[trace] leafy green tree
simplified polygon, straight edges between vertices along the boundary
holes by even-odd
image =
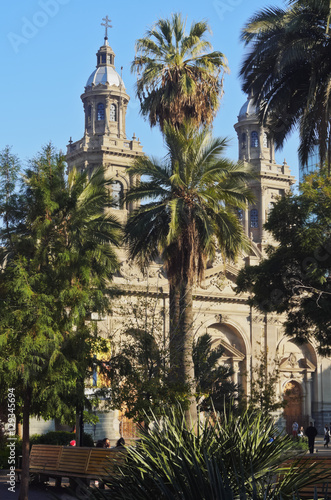
[[[248,403],[251,408],[258,409],[262,414],[269,415],[273,412],[285,407],[286,403],[282,398],[277,395],[277,384],[279,381],[279,369],[277,360],[272,360],[268,358],[268,352],[261,351],[259,354],[255,356],[255,361],[259,361],[255,365],[252,370],[250,382],[251,382],[250,394],[248,397]]]
[[[152,28],[147,31],[145,38],[139,39],[136,43],[136,55],[131,68],[137,75],[136,91],[141,104],[141,115],[148,117],[151,126],[159,124],[163,131],[165,121],[177,126],[190,118],[197,125],[210,123],[219,108],[219,102],[222,91],[221,73],[227,70],[225,56],[219,51],[211,51],[211,45],[206,39],[206,33],[210,30],[208,24],[204,21],[193,23],[188,34],[186,32],[186,23],[180,14],[176,13],[169,19],[160,19]]]
[[[111,341],[111,355],[107,371],[107,376],[111,389],[110,404],[112,408],[122,410],[125,416],[139,423],[145,422],[147,413],[151,410],[157,415],[162,407],[171,400],[176,401],[176,395],[171,393],[168,387],[169,357],[169,349],[168,340],[165,336],[164,327],[164,312],[158,303],[158,298],[151,298],[146,289],[146,295],[141,297],[126,297],[123,306],[115,306],[113,312],[127,318],[124,324],[115,332]]]
[[[265,226],[279,244],[269,248],[267,258],[258,265],[245,268],[239,274],[237,281],[237,292],[249,291],[251,304],[261,311],[266,312],[272,311],[288,314],[285,323],[285,333],[302,343],[314,338],[319,346],[320,352],[330,356],[331,350],[331,283],[330,279],[331,259],[331,177],[316,173],[306,178],[301,185],[301,195],[289,194],[276,203]]]
[[[239,388],[232,382],[231,378],[233,374],[233,369],[219,364],[219,361],[224,352],[224,348],[220,345],[216,348],[212,349],[212,337],[207,333],[197,338],[193,345],[193,357],[196,386],[197,398],[198,405],[202,411],[222,411],[225,405],[231,404],[237,399]]]
[[[266,8],[254,15],[243,28],[242,38],[248,48],[241,70],[244,91],[248,93],[252,92],[259,107],[262,122],[267,122],[273,133],[276,145],[280,148],[293,129],[297,127],[300,133],[299,155],[302,163],[307,164],[309,154],[317,145],[322,165],[326,158],[330,174],[331,162],[331,129],[330,125],[331,113],[330,73],[331,69],[329,56],[331,43],[329,30],[330,18],[330,6],[328,0],[288,0],[286,8]]]
[[[15,192],[17,184],[18,176],[20,169],[20,164],[18,158],[11,151],[11,147],[7,146],[0,152],[0,221],[2,220],[0,228],[0,242],[5,241],[10,241],[10,233],[13,228],[12,227],[13,222],[17,223],[18,215],[18,201],[19,197]]]
[[[128,174],[144,179],[137,182],[127,194],[127,202],[145,202],[129,216],[125,231],[125,236],[130,256],[137,259],[143,267],[160,255],[163,260],[169,284],[170,320],[170,375],[175,386],[193,384],[194,372],[192,355],[193,341],[193,288],[196,283],[202,280],[207,259],[213,256],[217,245],[222,251],[225,258],[233,259],[241,249],[249,248],[249,244],[242,227],[235,213],[234,207],[244,208],[247,201],[253,198],[245,183],[251,176],[249,168],[239,164],[235,164],[224,158],[225,140],[213,139],[208,129],[197,130],[189,123],[179,129],[166,125],[164,129],[165,146],[167,150],[167,154],[162,162],[145,156],[137,159],[134,165],[128,169]],[[196,411],[195,399],[192,395],[190,407],[191,417],[195,419]]]
[[[91,311],[102,312],[109,308],[110,279],[117,266],[117,260],[112,246],[119,243],[119,223],[105,210],[110,204],[107,188],[110,182],[106,180],[102,170],[95,172],[89,180],[86,174],[79,174],[74,171],[66,178],[64,157],[56,153],[49,144],[31,163],[24,177],[16,227],[14,218],[10,233],[3,232],[3,243],[0,254],[1,271],[0,276],[0,368],[1,385],[16,388],[17,402],[21,401],[23,417],[22,477],[19,499],[24,500],[28,499],[29,467],[29,416],[35,415],[47,418],[68,414],[73,406],[84,405],[84,393],[77,391],[91,366],[92,351],[105,348],[88,327],[86,319]]]

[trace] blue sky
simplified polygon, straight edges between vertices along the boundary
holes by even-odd
[[[80,98],[87,80],[96,65],[96,52],[103,43],[104,29],[100,24],[104,16],[108,15],[113,26],[109,31],[109,42],[116,55],[115,63],[117,71],[123,66],[123,78],[128,93],[131,97],[127,115],[127,135],[130,139],[134,133],[139,137],[146,154],[162,157],[163,153],[161,135],[157,128],[151,129],[139,114],[139,104],[134,95],[135,76],[130,73],[130,64],[134,57],[136,39],[144,36],[146,29],[160,18],[168,17],[174,12],[180,12],[187,17],[187,23],[204,19],[208,21],[212,30],[210,40],[215,50],[221,50],[228,59],[230,74],[225,76],[223,97],[219,112],[214,122],[214,135],[228,137],[230,141],[227,156],[233,160],[237,160],[237,141],[233,125],[236,121],[239,110],[246,98],[241,89],[238,71],[245,50],[239,39],[242,26],[256,11],[271,5],[284,6],[283,2],[279,0],[268,2],[261,0],[183,0],[160,2],[149,0],[138,1],[80,0],[17,0],[4,3],[0,19],[1,35],[1,56],[2,76],[0,84],[1,100],[0,149],[9,144],[21,159],[23,164],[51,140],[56,147],[65,151],[70,135],[75,142],[83,136],[83,108]],[[294,175],[298,178],[297,139],[294,135],[275,157],[281,163],[285,157]]]

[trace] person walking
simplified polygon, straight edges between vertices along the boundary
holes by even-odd
[[[317,430],[315,426],[314,426],[312,422],[310,422],[310,424],[307,428],[305,432],[305,433],[308,438],[308,442],[310,455],[314,453],[314,446],[315,438],[317,434]]]
[[[328,445],[330,441],[330,429],[326,426],[325,425],[324,432],[324,447],[328,448]]]
[[[297,437],[298,432],[299,428],[299,425],[295,420],[292,425],[292,433],[293,437]]]

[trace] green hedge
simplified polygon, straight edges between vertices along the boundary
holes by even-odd
[[[70,441],[75,439],[75,433],[71,432],[61,431],[50,431],[46,433],[41,435],[36,434],[30,437],[30,447],[33,444],[41,444],[58,445],[62,445],[64,446],[69,445]],[[83,446],[92,447],[94,446],[94,442],[92,437],[90,434],[84,433],[83,436]]]
[[[41,435],[37,434],[30,436],[30,449],[33,444],[39,444],[60,445],[65,446],[69,445],[71,440],[75,439],[75,433],[62,431],[50,431]],[[7,440],[1,440],[0,447],[0,469],[7,469],[8,467],[9,448],[7,446]],[[90,434],[84,433],[83,436],[83,446],[92,447],[94,446],[93,438]],[[18,458],[22,453],[22,441],[19,437],[16,442],[16,463]]]

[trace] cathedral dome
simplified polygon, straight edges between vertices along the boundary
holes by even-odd
[[[107,65],[105,66],[100,66],[96,68],[90,76],[87,81],[86,86],[87,87],[91,86],[92,84],[96,85],[101,84],[105,85],[109,82],[109,85],[118,87],[122,86],[124,89],[124,84],[122,79],[120,76],[112,66]]]
[[[256,115],[256,106],[253,102],[253,98],[254,97],[250,96],[241,108],[239,112],[238,119],[239,120],[243,120],[241,119],[247,118],[253,115]]]

